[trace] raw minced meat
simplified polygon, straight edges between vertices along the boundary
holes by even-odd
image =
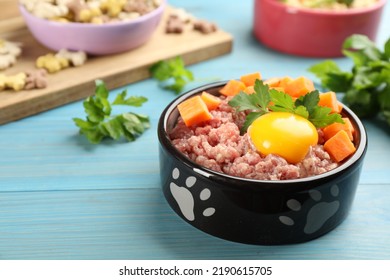
[[[173,144],[176,148],[190,159],[200,165],[212,170],[234,176],[251,179],[266,180],[281,180],[302,178],[320,174],[335,168],[338,164],[332,161],[328,153],[323,149],[323,145],[319,144],[311,147],[305,158],[299,164],[289,164],[284,158],[273,154],[265,156],[260,155],[253,146],[247,134],[240,135],[240,128],[243,124],[246,116],[244,112],[237,113],[231,106],[227,104],[228,99],[224,99],[216,110],[211,111],[213,118],[200,126],[188,127],[184,124],[183,120],[179,117],[177,124],[170,133],[170,138]],[[322,143],[322,137],[320,132],[319,137],[319,143]]]

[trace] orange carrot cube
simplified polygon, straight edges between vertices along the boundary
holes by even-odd
[[[336,93],[332,91],[327,92],[319,94],[320,99],[318,105],[331,108],[331,113],[339,113],[341,112],[337,98]]]
[[[254,72],[256,73],[252,73],[244,75],[240,77],[240,81],[244,83],[247,86],[252,86],[254,85],[256,80],[261,80],[261,74],[258,72]]]
[[[294,79],[288,76],[284,76],[286,77],[281,78],[278,86],[281,87],[285,88],[287,85],[288,84],[294,80]]]
[[[212,117],[205,103],[199,95],[197,95],[186,100],[179,104],[177,107],[182,118],[187,127],[194,125],[196,125],[203,122],[211,119]]]
[[[203,91],[201,95],[201,97],[203,101],[206,105],[207,107],[210,111],[216,109],[219,105],[221,103],[221,99],[216,96],[213,95],[205,91]]]
[[[331,138],[341,130],[344,130],[347,134],[350,140],[353,141],[353,135],[350,127],[348,123],[345,122],[344,124],[335,122],[323,128],[324,137],[325,141],[326,141]]]
[[[270,87],[278,87],[280,83],[281,79],[282,78],[273,77],[275,78],[271,78],[264,81],[263,83],[269,86]]]
[[[331,157],[331,158],[337,162],[340,162],[345,159],[356,151],[356,149],[353,143],[350,139],[348,135],[344,130],[340,130],[340,131],[335,134],[335,135],[325,142],[324,146],[325,152],[326,150]]]
[[[246,94],[251,94],[255,92],[254,87],[255,86],[247,86],[244,91]]]
[[[246,87],[244,83],[240,81],[236,80],[231,80],[227,82],[227,83],[219,92],[224,95],[227,96],[233,96],[237,94],[241,91],[245,90]]]
[[[306,94],[314,90],[315,88],[313,82],[305,77],[300,77],[298,78],[293,80],[287,83],[285,87],[285,93],[286,93],[293,97],[297,98]]]

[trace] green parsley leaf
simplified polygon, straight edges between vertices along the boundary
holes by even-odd
[[[95,80],[95,94],[96,98],[105,99],[107,99],[109,95],[109,92],[106,87],[105,83],[101,80]]]
[[[228,103],[230,106],[235,107],[237,111],[244,111],[248,110],[253,111],[248,114],[245,121],[243,126],[241,129],[242,134],[246,132],[247,128],[251,125],[254,120],[265,113],[269,112],[268,106],[271,100],[268,85],[266,85],[260,80],[256,80],[254,86],[255,94],[248,94],[241,92],[232,98]]]
[[[309,119],[309,113],[306,107],[301,105],[297,107],[294,110],[294,114],[299,115],[307,119]]]
[[[360,117],[366,117],[383,116],[390,126],[390,120],[388,117],[390,114],[390,108],[387,104],[389,98],[387,93],[390,86],[390,38],[386,41],[383,51],[377,48],[374,42],[364,35],[355,34],[349,37],[344,41],[342,52],[353,61],[352,69],[348,72],[341,71],[335,62],[331,61],[324,61],[310,67],[308,70],[316,75],[320,80],[323,87],[336,92],[343,93],[343,102],[350,108]]]
[[[298,98],[294,103],[290,95],[280,92],[271,89],[271,101],[275,104],[269,108],[273,111],[283,112],[287,112],[302,116],[307,119],[314,124],[317,128],[321,128],[335,122],[344,123],[340,114],[331,114],[330,108],[323,109],[324,107],[319,106],[318,103],[320,99],[318,89]]]
[[[371,60],[375,61],[376,60],[382,60],[383,56],[382,52],[375,46],[374,42],[370,40],[367,36],[358,34],[354,34],[347,38],[343,43],[343,53],[347,56],[353,59],[356,66],[360,66],[365,65],[365,63]]]
[[[135,96],[131,96],[127,98],[126,99],[127,91],[125,90],[116,96],[116,97],[113,103],[111,104],[116,105],[126,105],[131,106],[138,107],[142,106],[143,103],[147,101],[147,98],[141,96],[139,97]]]
[[[258,98],[258,104],[263,111],[266,112],[268,111],[267,107],[268,107],[271,100],[271,97],[269,91],[269,86],[264,84],[263,81],[259,80],[256,80],[255,82],[254,89],[257,94]]]
[[[290,95],[278,91],[274,89],[270,90],[271,101],[275,104],[270,107],[271,111],[278,112],[285,112],[294,113],[294,103]]]
[[[330,60],[326,60],[310,67],[308,70],[316,75],[321,81],[322,86],[336,92],[342,92],[348,89],[352,82],[352,74],[347,72],[342,71],[337,65],[336,63]]]
[[[254,88],[256,94],[248,94],[241,92],[231,99],[228,104],[233,107],[236,107],[238,111],[242,111],[249,110],[257,111],[264,114],[269,111],[267,107],[270,101],[271,101],[270,96],[267,85],[264,85],[262,81],[256,80]]]
[[[314,91],[307,93],[307,94],[296,99],[295,104],[296,107],[303,106],[305,107],[309,114],[311,114],[318,104],[320,100],[318,90],[314,90]]]
[[[378,92],[378,100],[381,107],[381,109],[383,112],[383,116],[386,122],[390,125],[390,86],[387,86]]]
[[[340,114],[332,113],[331,114],[331,109],[328,107],[320,106],[316,106],[313,110],[309,117],[309,120],[313,123],[315,127],[320,128],[324,127],[335,122],[341,123],[345,123],[342,119]]]
[[[317,77],[321,79],[324,79],[328,77],[328,73],[337,73],[341,72],[341,70],[337,64],[334,61],[330,60],[325,60],[317,64],[311,66],[308,70],[313,73],[316,74]]]
[[[318,128],[320,128],[335,122],[344,123],[340,114],[332,113],[330,108],[323,107],[318,105],[319,99],[319,92],[315,90],[299,98],[294,102],[291,96],[283,92],[271,89],[260,80],[256,80],[253,94],[248,94],[241,92],[232,98],[232,99],[227,103],[238,111],[250,111],[241,129],[241,133],[245,133],[254,120],[263,115],[269,112],[287,112],[301,116],[307,119],[311,122]]]
[[[153,78],[157,79],[162,87],[168,90],[174,91],[177,94],[181,92],[186,84],[194,79],[192,72],[190,70],[186,69],[183,61],[181,57],[176,57],[171,59],[163,61],[160,61],[152,65],[149,70]]]
[[[95,95],[88,97],[83,103],[84,108],[87,115],[85,120],[80,118],[73,118],[74,123],[79,129],[80,133],[86,137],[90,143],[97,144],[101,142],[105,138],[110,138],[116,140],[120,139],[123,135],[128,141],[133,141],[145,131],[150,125],[148,116],[132,113],[127,113],[111,116],[112,109],[112,105],[121,105],[134,106],[138,107],[148,100],[144,97],[126,97],[127,91],[125,90],[117,95],[113,103],[110,103],[108,99],[109,93],[103,81],[97,80],[96,82]]]
[[[384,47],[384,51],[385,55],[389,60],[390,58],[390,37],[386,42]]]

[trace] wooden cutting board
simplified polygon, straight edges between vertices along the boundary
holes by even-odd
[[[100,79],[104,80],[108,88],[112,89],[150,77],[148,69],[155,62],[178,56],[182,57],[186,65],[192,64],[228,53],[232,50],[233,37],[219,28],[217,32],[209,34],[202,34],[193,30],[190,26],[181,34],[166,34],[164,30],[167,16],[172,8],[168,7],[160,24],[150,40],[144,45],[128,52],[114,55],[95,57],[90,57],[84,66],[69,68],[48,76],[48,87],[44,89],[37,89],[17,92],[10,90],[0,91],[0,125],[75,101],[86,98],[94,92],[94,79]],[[38,43],[32,36],[25,26],[22,18],[15,14],[15,6],[10,6],[14,9],[7,13],[8,6],[4,4],[5,14],[13,14],[6,19],[0,18],[0,38],[23,43],[22,54],[18,59],[16,64],[12,67],[0,72],[9,75],[23,71],[35,69],[35,60],[39,56],[52,52]]]

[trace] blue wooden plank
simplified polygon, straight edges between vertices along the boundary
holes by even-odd
[[[390,231],[390,219],[387,214],[390,210],[390,206],[383,194],[388,191],[389,185],[360,185],[353,208],[347,220],[332,232],[316,240],[298,245],[278,246],[260,246],[240,244],[222,240],[204,233],[187,224],[171,211],[159,189],[146,189],[79,191],[10,192],[0,194],[0,259],[386,259],[390,257],[390,245],[387,238]]]

